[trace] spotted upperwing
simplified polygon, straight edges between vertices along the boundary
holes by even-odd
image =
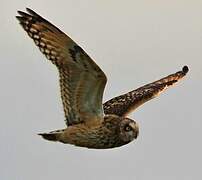
[[[130,112],[134,110],[144,103],[156,97],[157,96],[166,89],[176,83],[187,74],[188,70],[189,70],[187,66],[184,66],[181,71],[175,73],[156,81],[149,84],[143,86],[135,90],[131,91],[127,93],[111,99],[103,104],[103,106],[105,114],[115,114],[119,116],[127,116]]]
[[[36,13],[32,9],[27,8],[27,13],[18,10],[20,16],[16,16],[23,28],[34,41],[41,51],[52,63],[56,65],[59,71],[60,80],[61,94],[67,125],[71,125],[94,119],[98,120],[103,118],[103,114],[102,101],[103,93],[105,86],[107,80],[105,75],[102,71],[90,57],[86,54],[82,48],[77,45],[74,41],[59,29]]]

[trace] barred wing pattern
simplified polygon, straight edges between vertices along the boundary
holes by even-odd
[[[177,80],[179,80],[185,76],[188,71],[188,67],[184,66],[182,70],[156,81],[149,84],[143,86],[137,89],[117,97],[111,99],[103,104],[104,112],[106,114],[115,114],[119,116],[126,116],[132,111],[139,107],[139,106],[152,99],[158,96],[158,95],[169,87],[173,85],[179,81]]]
[[[105,75],[103,72],[96,64],[84,51],[81,47],[80,47],[70,38],[59,29],[43,18],[32,10],[27,7],[27,13],[18,10],[20,16],[16,16],[23,28],[34,41],[41,51],[52,63],[56,65],[59,71],[60,81],[61,94],[67,125],[71,125],[80,123],[88,120],[89,119],[94,119],[96,120],[103,119],[103,112],[102,101],[103,93],[107,80]]]

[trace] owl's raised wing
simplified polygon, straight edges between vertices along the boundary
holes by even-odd
[[[88,121],[88,120],[93,119],[98,120],[103,118],[103,112],[102,101],[103,93],[107,80],[105,75],[95,62],[85,53],[83,49],[76,44],[72,39],[65,34],[59,29],[43,18],[32,10],[27,8],[27,13],[18,10],[20,16],[16,16],[23,28],[34,41],[41,51],[52,63],[56,65],[59,71],[60,81],[61,94],[67,125],[71,125]]]
[[[139,107],[139,106],[152,99],[156,97],[162,92],[169,87],[173,85],[179,81],[177,80],[179,80],[185,76],[188,71],[188,67],[184,66],[182,70],[156,81],[149,84],[143,86],[137,89],[127,93],[111,99],[103,104],[104,112],[106,114],[115,114],[119,116],[126,116],[132,111]]]

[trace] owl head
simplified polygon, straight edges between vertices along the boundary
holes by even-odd
[[[130,142],[138,137],[139,133],[139,127],[137,123],[133,120],[128,118],[124,118],[120,123],[120,138],[125,142]]]

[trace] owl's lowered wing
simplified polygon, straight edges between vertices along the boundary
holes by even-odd
[[[16,16],[23,28],[34,41],[41,51],[52,63],[56,65],[59,71],[60,81],[61,94],[67,125],[71,125],[79,123],[88,121],[88,119],[93,119],[97,120],[102,119],[103,115],[102,101],[103,93],[105,86],[107,80],[105,75],[102,71],[96,64],[84,51],[81,47],[80,47],[70,38],[59,29],[30,9],[27,8],[27,13],[18,10],[20,16]]]
[[[188,67],[184,66],[182,70],[156,81],[149,84],[143,86],[137,89],[127,93],[111,99],[103,104],[104,112],[106,114],[115,114],[119,116],[126,116],[132,111],[139,107],[139,106],[152,99],[156,97],[162,92],[169,87],[173,85],[179,81],[177,80],[179,80],[185,76],[188,71]]]

